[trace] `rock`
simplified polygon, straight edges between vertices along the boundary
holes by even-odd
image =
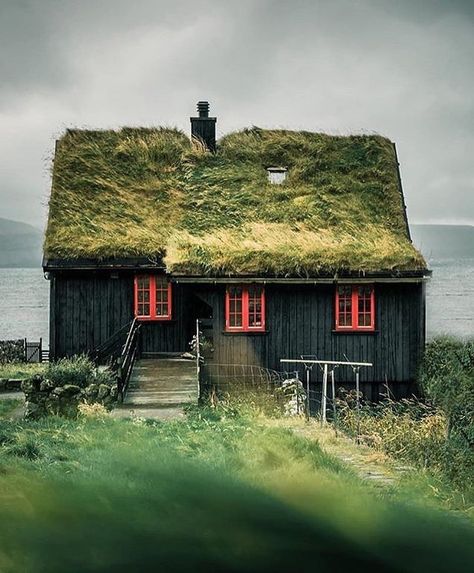
[[[117,399],[118,395],[118,388],[115,384],[113,387],[112,385],[110,392],[110,396],[115,400]]]
[[[9,379],[6,386],[7,390],[12,391],[21,391],[21,387],[23,380],[21,379]]]
[[[284,380],[280,388],[278,388],[277,393],[283,400],[284,406],[284,414],[287,416],[295,416],[303,414],[306,408],[306,394],[301,381],[296,378]]]
[[[40,385],[40,391],[49,393],[54,387],[54,383],[50,380],[48,379],[46,379],[42,381]]]
[[[99,385],[95,384],[90,384],[90,385],[86,387],[84,391],[85,395],[89,398],[95,399],[97,397],[99,390]]]
[[[63,389],[62,396],[66,395],[71,397],[81,393],[81,387],[77,385],[69,384],[63,385]]]
[[[21,382],[21,390],[26,394],[39,391],[43,379],[40,375],[36,375],[32,377],[27,379],[26,379]]]
[[[105,384],[100,384],[99,386],[98,395],[99,396],[97,396],[99,400],[103,400],[106,397],[110,395],[110,390],[111,390],[109,386]]]
[[[24,415],[25,419],[37,419],[43,415],[45,414],[45,413],[44,409],[34,402],[29,401],[25,401],[25,413]]]
[[[62,396],[64,392],[64,387],[58,387],[60,386],[56,387],[52,390],[51,395],[56,397],[58,398]]]

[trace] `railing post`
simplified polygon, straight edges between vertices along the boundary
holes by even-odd
[[[330,373],[331,377],[332,396],[333,408],[333,422],[335,429],[336,437],[337,435],[337,411],[336,398],[335,379],[335,375],[334,368],[333,368]]]
[[[326,422],[326,408],[327,392],[328,370],[328,363],[324,364],[323,379],[322,389],[321,412],[321,423],[324,425]]]
[[[196,370],[198,389],[198,397],[200,400],[201,396],[200,373],[201,367],[200,341],[199,319],[196,319]]]
[[[360,443],[360,383],[359,368],[355,368],[356,380],[356,404],[357,426],[357,430],[356,443]]]

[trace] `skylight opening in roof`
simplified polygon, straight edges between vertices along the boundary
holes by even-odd
[[[287,168],[281,167],[267,167],[268,180],[272,184],[278,184],[276,185],[282,184],[286,180],[287,174]]]

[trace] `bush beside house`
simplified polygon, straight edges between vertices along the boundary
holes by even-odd
[[[42,373],[38,373],[23,381],[22,388],[25,395],[25,418],[34,419],[47,415],[60,415],[70,417],[77,417],[79,404],[101,404],[110,410],[117,399],[117,385],[113,374],[108,368],[98,369],[87,357],[82,356],[69,359],[64,359],[52,364]]]
[[[4,340],[0,341],[0,364],[23,362],[25,359],[25,342],[22,338],[17,340]]]
[[[378,404],[362,403],[359,420],[355,406],[355,395],[349,392],[339,402],[338,422],[350,435],[355,435],[359,428],[361,441],[394,457],[441,474],[474,499],[474,341],[463,341],[447,337],[441,337],[428,343],[420,369],[418,380],[424,396],[420,399],[404,400],[397,402],[388,398]]]

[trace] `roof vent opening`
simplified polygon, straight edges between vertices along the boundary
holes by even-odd
[[[267,167],[267,173],[269,182],[272,184],[280,185],[286,180],[287,174],[287,168],[281,167]]]
[[[199,116],[199,117],[203,118],[205,117],[209,117],[209,111],[210,107],[209,102],[205,101],[199,101],[197,104],[197,108]]]
[[[216,124],[217,120],[216,117],[209,117],[209,111],[210,107],[208,101],[199,101],[197,104],[198,117],[190,117],[191,125],[191,136],[196,139],[202,142],[211,152],[215,152],[216,148]]]

